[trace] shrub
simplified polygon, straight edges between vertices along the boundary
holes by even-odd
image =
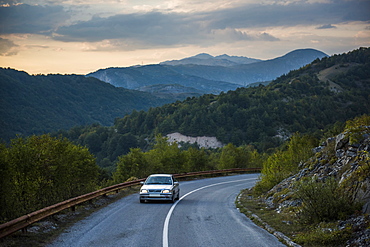
[[[338,229],[337,223],[321,223],[314,227],[307,232],[298,234],[294,240],[297,243],[306,246],[335,246],[335,247],[339,246],[343,246],[346,241],[350,238],[352,232],[350,228]]]
[[[324,181],[317,181],[314,179],[304,179],[298,182],[298,189],[296,194],[298,198],[302,200],[302,204],[299,217],[304,223],[312,223],[326,221],[326,222],[334,220],[342,219],[355,211],[357,207],[348,194],[343,191],[339,186],[337,181],[333,178],[329,178]]]

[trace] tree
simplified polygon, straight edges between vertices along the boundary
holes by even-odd
[[[184,151],[185,163],[184,171],[203,171],[215,169],[215,168],[211,166],[210,161],[209,155],[204,148],[200,149],[195,148],[191,146],[188,150]]]
[[[99,169],[95,162],[95,158],[89,152],[86,148],[79,146],[73,144],[65,138],[60,139],[46,135],[40,136],[32,136],[25,138],[17,138],[12,140],[10,146],[1,148],[1,171],[4,172],[0,197],[0,201],[4,209],[0,213],[1,219],[11,219],[61,201],[95,190],[97,187],[97,181],[99,173]]]
[[[120,156],[118,161],[117,164],[117,170],[113,173],[113,177],[114,183],[120,183],[125,182],[128,178],[133,177],[141,178],[145,177],[150,174],[150,169],[147,162],[144,154],[141,150],[140,148],[132,148],[128,154],[126,155]]]
[[[167,142],[167,138],[162,137],[161,135],[156,135],[156,142],[152,150],[146,153],[147,160],[154,173],[179,173],[183,171],[184,163],[184,156],[179,148],[177,143],[171,143],[173,144]]]

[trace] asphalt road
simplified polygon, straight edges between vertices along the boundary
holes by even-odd
[[[86,219],[79,222],[63,233],[48,247],[59,247],[63,246],[74,247],[94,246],[99,247],[135,246],[144,247],[175,247],[220,246],[236,247],[241,246],[256,247],[285,246],[277,240],[277,238],[257,226],[235,208],[235,199],[241,190],[253,186],[258,177],[257,173],[240,175],[180,182],[180,199],[174,203],[160,202],[139,203],[139,198],[137,194],[126,197],[94,213]]]

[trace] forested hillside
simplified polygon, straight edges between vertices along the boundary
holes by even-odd
[[[115,126],[120,134],[130,133],[136,135],[152,135],[155,131],[165,135],[169,133],[176,132],[191,136],[215,136],[223,143],[232,143],[236,145],[247,144],[255,144],[259,150],[266,150],[279,144],[281,140],[295,132],[305,133],[319,131],[338,121],[343,123],[347,119],[364,113],[368,113],[370,109],[369,95],[370,91],[370,62],[370,49],[361,49],[348,54],[317,60],[313,63],[301,69],[280,77],[269,85],[252,88],[242,88],[219,95],[205,95],[198,98],[187,99],[186,101],[169,104],[159,108],[153,108],[146,112],[138,112],[116,120]],[[333,72],[323,80],[321,74],[326,68],[332,68]]]
[[[316,60],[309,65],[280,77],[268,85],[251,88],[243,88],[218,95],[204,95],[198,98],[189,98],[185,101],[168,104],[161,107],[152,108],[147,111],[136,111],[122,118],[118,118],[112,128],[104,128],[98,125],[78,128],[74,128],[67,132],[59,132],[80,144],[88,146],[97,156],[99,162],[104,159],[106,163],[112,162],[119,156],[128,152],[130,147],[140,147],[145,149],[157,133],[164,135],[175,132],[191,136],[216,136],[223,144],[232,143],[237,146],[244,144],[253,145],[260,151],[267,151],[278,146],[295,132],[309,133],[321,138],[324,132],[337,128],[341,128],[346,120],[370,112],[370,48],[362,48],[349,53]]]
[[[15,137],[17,134],[28,135],[45,133],[62,129],[68,129],[75,126],[97,123],[106,126],[112,125],[115,118],[130,113],[135,109],[140,110],[146,110],[152,106],[158,106],[170,102],[170,100],[162,99],[156,97],[148,93],[118,88],[94,78],[87,78],[83,76],[73,75],[30,75],[24,72],[11,69],[0,68],[0,139],[8,140]]]

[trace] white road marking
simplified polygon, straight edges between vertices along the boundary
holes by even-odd
[[[224,182],[213,184],[202,187],[199,188],[189,192],[183,196],[173,204],[168,213],[165,220],[163,230],[163,242],[162,246],[164,247],[168,247],[168,231],[169,223],[172,213],[179,202],[187,196],[195,192],[206,188],[223,184],[231,183],[236,182],[251,180],[256,180],[254,179],[240,179],[242,180],[237,180]]]

